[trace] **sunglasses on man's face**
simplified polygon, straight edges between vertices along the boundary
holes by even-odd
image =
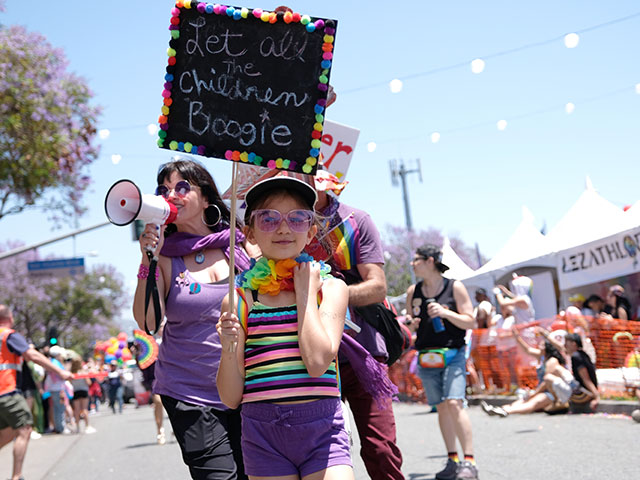
[[[161,196],[168,200],[171,190],[173,190],[178,197],[183,198],[191,191],[192,187],[187,181],[183,180],[177,182],[174,189],[170,189],[170,188],[165,185],[158,185],[155,193],[157,196]]]
[[[287,222],[287,224],[292,231],[296,233],[305,233],[310,229],[313,223],[314,214],[311,210],[298,209],[290,211],[284,215],[277,210],[269,209],[259,209],[251,213],[250,221],[255,221],[256,227],[261,231],[269,233],[276,231],[280,226],[283,220]]]

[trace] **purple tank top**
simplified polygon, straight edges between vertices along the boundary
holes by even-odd
[[[228,292],[228,280],[212,284],[200,283],[195,280],[187,269],[181,257],[171,257],[172,264],[171,281],[165,304],[166,323],[155,369],[154,393],[166,395],[176,399],[198,405],[215,407],[225,411],[227,407],[221,402],[216,385],[216,376],[221,354],[221,347],[216,328],[223,298]]]

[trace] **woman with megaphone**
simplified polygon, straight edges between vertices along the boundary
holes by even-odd
[[[159,326],[156,319],[166,317],[161,348],[156,364],[153,392],[160,395],[185,461],[193,479],[245,478],[240,445],[240,417],[238,411],[229,409],[220,400],[215,382],[221,351],[220,341],[216,331],[222,300],[228,291],[230,240],[230,223],[238,220],[230,218],[230,211],[224,203],[209,172],[197,162],[181,159],[161,166],[158,173],[156,193],[176,207],[177,215],[171,224],[164,226],[147,224],[139,240],[142,255],[133,307],[134,316],[140,328],[155,331]],[[150,265],[148,251],[159,252],[155,277],[158,291],[160,316],[156,314],[153,302],[145,301]],[[249,268],[249,259],[243,247],[244,237],[237,227],[235,237],[235,264],[239,272]]]

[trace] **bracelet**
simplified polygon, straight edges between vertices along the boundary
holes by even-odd
[[[143,264],[140,264],[139,269],[137,276],[138,279],[147,279],[149,274],[149,267]],[[159,272],[156,268],[155,275],[156,280],[158,280],[159,276]]]

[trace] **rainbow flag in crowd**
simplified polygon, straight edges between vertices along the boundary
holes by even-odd
[[[330,253],[315,237],[312,241],[305,249],[305,252],[313,256],[316,261],[328,261],[332,256],[336,266],[340,270],[349,270],[357,265],[356,246],[359,241],[359,230],[353,212],[339,224],[332,229],[320,239],[330,247]]]

